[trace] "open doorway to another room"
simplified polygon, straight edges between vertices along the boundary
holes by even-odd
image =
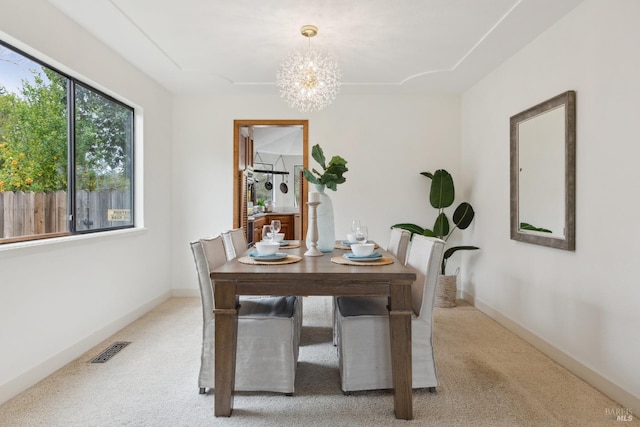
[[[234,120],[234,228],[243,228],[250,245],[261,238],[262,226],[272,219],[280,219],[287,239],[301,240],[305,238],[306,226],[306,204],[307,190],[302,174],[302,168],[308,166],[308,120]]]

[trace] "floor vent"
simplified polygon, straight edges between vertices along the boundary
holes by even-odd
[[[111,345],[105,350],[96,357],[89,362],[92,363],[104,363],[111,359],[115,355],[121,350],[132,342],[116,342]]]

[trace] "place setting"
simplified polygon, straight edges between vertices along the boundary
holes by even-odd
[[[368,229],[366,225],[361,225],[359,220],[353,220],[351,226],[351,233],[348,233],[346,240],[338,241],[336,242],[335,249],[350,250],[352,245],[358,243],[362,243],[367,241],[368,233]],[[375,244],[375,249],[379,249],[379,245],[374,242],[370,242]]]
[[[295,248],[300,246],[299,241],[284,241],[284,233],[280,233],[281,225],[279,220],[273,220],[270,225],[263,226],[263,240],[256,243],[255,250],[251,252],[246,256],[241,257],[237,260],[242,264],[265,265],[277,265],[294,263],[300,261],[301,257],[283,252],[279,252],[280,249]]]
[[[263,225],[263,230],[262,234],[263,238],[263,241],[270,241],[272,240],[278,242],[280,246],[280,249],[292,249],[300,247],[300,242],[297,240],[284,240],[285,234],[280,232],[279,233],[281,225],[279,220],[273,220],[271,225]],[[275,227],[272,229],[279,230],[274,232],[273,232],[271,227]]]
[[[347,235],[347,241],[342,242],[344,246],[352,251],[333,258],[332,256],[331,261],[338,264],[349,265],[386,265],[391,264],[395,261],[389,257],[385,257],[379,252],[375,250],[380,247],[374,242],[368,240],[368,234],[367,227],[359,224],[355,227],[356,231]]]

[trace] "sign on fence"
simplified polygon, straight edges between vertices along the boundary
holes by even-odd
[[[131,220],[130,209],[109,209],[108,212],[108,221],[123,222],[121,221],[128,222]]]

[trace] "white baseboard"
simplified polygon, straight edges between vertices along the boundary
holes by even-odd
[[[27,371],[21,374],[0,386],[0,405],[32,386],[82,355],[140,317],[171,297],[172,293],[168,291],[155,298],[143,304],[134,310],[114,321],[97,331],[86,337]]]
[[[199,289],[185,288],[182,288],[178,289],[173,289],[171,292],[172,297],[200,297],[200,293]]]
[[[478,299],[472,295],[463,291],[459,293],[459,297],[470,303],[479,310],[515,334],[529,343],[556,362],[570,371],[574,374],[588,383],[601,392],[627,409],[631,409],[634,414],[640,412],[640,399],[620,387],[598,373],[552,345],[542,338],[512,319],[502,314],[489,305]]]

